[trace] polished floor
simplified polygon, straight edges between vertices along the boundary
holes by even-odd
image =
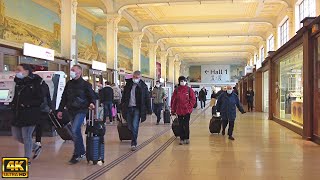
[[[108,179],[113,180],[124,179],[154,180],[158,179],[165,180],[186,179],[213,180],[258,180],[262,179],[283,180],[320,180],[320,146],[310,142],[302,140],[300,136],[272,121],[266,120],[266,113],[248,113],[243,115],[239,114],[236,123],[234,136],[236,140],[232,141],[221,135],[211,135],[208,130],[208,123],[210,119],[211,108],[204,111],[198,109],[192,114],[191,137],[189,145],[178,145],[179,140],[174,138],[169,125],[156,126],[154,116],[149,117],[147,121],[141,125],[139,136],[139,144],[137,152],[131,152],[129,148],[130,142],[119,142],[116,126],[107,126],[105,150],[106,163],[97,165],[87,165],[86,160],[74,165],[68,165],[68,161],[71,155],[73,147],[72,142],[64,142],[58,137],[51,138],[47,137],[43,139],[43,151],[39,159],[34,160],[30,168],[30,179],[44,180],[59,179]],[[1,136],[0,157],[23,156],[23,146],[19,144],[10,137]]]

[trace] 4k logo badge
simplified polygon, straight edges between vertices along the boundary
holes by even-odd
[[[26,158],[11,158],[5,157],[7,158],[2,158],[2,178],[28,178],[28,159]]]

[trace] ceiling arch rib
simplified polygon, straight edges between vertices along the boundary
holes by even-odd
[[[146,0],[127,0],[125,1],[121,1],[117,2],[116,7],[117,11],[120,13],[129,8],[134,8],[148,6],[170,6],[182,4],[198,4],[202,5],[209,4],[228,3],[232,4],[241,3],[253,3],[263,1],[261,0],[177,0],[174,2],[168,2],[168,0],[152,0],[154,1]],[[279,3],[284,5],[289,8],[293,8],[290,0],[265,0],[262,2],[268,2]]]
[[[236,24],[251,23],[264,24],[269,25],[273,28],[276,27],[276,23],[269,19],[260,19],[254,18],[256,19],[250,18],[244,18],[242,19],[225,19],[215,20],[197,21],[191,20],[185,21],[187,20],[173,21],[167,21],[151,22],[143,23],[141,27],[142,30],[146,29],[150,27],[158,26],[177,25],[188,25],[207,24],[218,24],[216,23],[223,24],[228,23],[228,24],[232,23]]]
[[[192,47],[199,48],[199,47],[206,48],[215,48],[215,47],[217,48],[222,47],[231,48],[244,46],[246,47],[250,47],[254,49],[254,50],[258,50],[259,48],[257,44],[233,44],[217,45],[214,44],[210,45],[207,44],[203,45],[176,45],[170,46],[169,44],[169,48],[168,46],[167,51],[175,49],[184,48]]]

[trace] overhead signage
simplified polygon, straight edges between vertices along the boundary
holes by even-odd
[[[245,74],[253,73],[253,66],[246,66],[245,69]]]
[[[92,69],[96,70],[105,71],[107,70],[107,65],[108,64],[97,61],[94,61],[93,59],[92,64]]]
[[[31,44],[27,43],[24,43],[23,50],[23,54],[26,56],[28,56],[41,59],[52,61],[54,61],[54,50]]]
[[[206,83],[217,83],[230,82],[230,65],[202,65],[201,68],[201,82]]]

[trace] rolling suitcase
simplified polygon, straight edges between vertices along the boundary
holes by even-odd
[[[171,114],[170,116],[170,111],[166,101],[164,103],[164,108],[163,115],[164,123],[166,124],[170,124],[170,122],[171,116],[170,118]]]
[[[218,115],[213,115],[210,121],[209,126],[210,133],[216,133],[220,134],[221,130],[222,120],[221,122],[221,117],[217,116]]]
[[[174,134],[176,137],[180,136],[181,130],[179,125],[179,121],[177,116],[173,121],[172,126],[172,130]]]
[[[129,130],[128,125],[127,123],[123,122],[123,118],[121,114],[122,113],[118,113],[117,116],[117,118],[119,122],[117,126],[117,128],[119,136],[120,141],[127,140],[131,140],[132,138],[132,132]]]
[[[56,116],[53,112],[49,112],[49,114],[48,115],[50,120],[55,128],[55,129],[57,133],[62,139],[66,141],[67,140],[73,140],[72,131],[72,127],[70,122],[66,123],[68,124],[63,124],[60,122],[59,121]]]
[[[97,113],[96,111],[95,116],[97,117],[94,117],[94,110],[90,110],[89,113],[89,119],[87,123],[86,131],[85,133],[87,134],[86,139],[86,157],[88,164],[91,160],[95,166],[99,160],[100,161],[104,164],[104,137],[106,129],[105,128],[104,122],[98,119],[98,108],[96,108]],[[97,106],[100,103],[96,103]]]

